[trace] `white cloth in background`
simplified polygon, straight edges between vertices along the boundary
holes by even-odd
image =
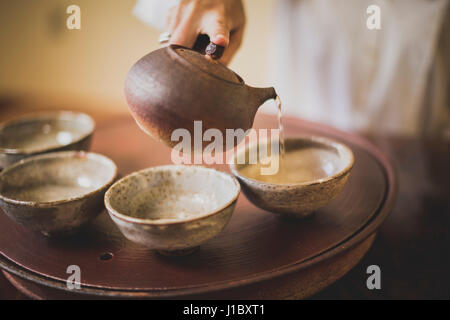
[[[280,1],[275,34],[281,35],[275,47],[273,78],[288,113],[312,120],[326,123],[345,129],[380,133],[417,134],[430,129],[423,126],[440,127],[439,121],[448,120],[448,102],[443,101],[448,75],[429,75],[437,55],[438,42],[448,1],[444,0],[302,0],[298,1]],[[366,9],[371,3],[381,7],[381,30],[369,30],[366,26]],[[431,80],[437,91],[425,101],[427,86]],[[425,123],[428,116],[436,123]],[[434,111],[434,116],[425,114]],[[439,105],[432,108],[431,103]],[[447,55],[447,65],[450,59]]]
[[[450,36],[450,27],[443,30],[450,0],[285,0],[276,2],[278,9],[275,15],[275,31],[271,46],[274,50],[272,60],[268,63],[273,66],[269,83],[273,84],[282,100],[285,113],[348,130],[414,135],[436,131],[450,124],[449,103],[450,45],[442,46],[440,42]],[[146,23],[162,29],[165,22],[165,12],[172,6],[177,4],[179,0],[139,0],[134,10],[135,14]],[[381,8],[381,30],[370,30],[366,27],[367,7],[374,4]]]

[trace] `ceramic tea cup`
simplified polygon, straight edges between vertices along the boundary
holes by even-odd
[[[262,175],[261,170],[262,166],[259,162],[255,164],[249,164],[249,154],[256,152],[258,147],[256,143],[238,150],[235,155],[230,166],[231,171],[239,181],[245,195],[253,204],[262,209],[288,217],[303,217],[307,216],[316,210],[326,205],[342,191],[350,174],[354,161],[353,153],[348,147],[336,141],[323,137],[310,136],[306,137],[289,138],[285,140],[286,153],[284,158],[278,158],[279,166],[276,174]],[[270,150],[275,140],[258,143],[260,149]],[[237,159],[248,159],[243,161]]]
[[[81,226],[97,216],[104,209],[103,198],[105,193],[109,186],[113,183],[117,173],[116,165],[108,158],[99,154],[76,151],[65,151],[39,155],[22,160],[8,167],[0,173],[0,207],[12,220],[28,228],[42,233],[48,236],[58,236],[73,233]]]
[[[231,218],[240,190],[239,182],[231,175],[214,169],[197,166],[165,165],[146,169],[129,175],[121,179],[111,186],[105,195],[105,205],[111,217],[126,238],[134,242],[156,250],[165,255],[183,255],[191,253],[197,247],[220,233]]]
[[[86,151],[89,149],[91,140],[95,125],[93,119],[86,114],[77,112],[61,111],[47,112],[28,115],[0,124],[0,169],[4,168],[22,159],[38,154],[50,152],[74,150],[81,150]]]

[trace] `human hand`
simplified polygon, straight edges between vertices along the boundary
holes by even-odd
[[[167,21],[167,28],[171,35],[169,43],[191,48],[193,47],[199,35],[203,34],[207,34],[213,43],[226,48],[219,61],[225,64],[228,64],[240,46],[242,40],[245,23],[245,13],[241,0],[182,0],[179,4],[173,8],[169,13]]]

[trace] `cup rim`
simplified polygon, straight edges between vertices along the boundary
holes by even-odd
[[[8,148],[0,147],[0,153],[15,155],[30,155],[52,151],[56,151],[60,148],[64,148],[75,144],[92,135],[95,129],[95,122],[91,116],[84,112],[59,110],[57,111],[52,111],[34,112],[0,123],[0,136],[2,133],[3,129],[9,126],[23,122],[43,120],[47,119],[50,120],[68,120],[77,121],[76,117],[84,117],[87,121],[89,128],[76,139],[65,145],[53,145],[44,147],[26,148]]]
[[[239,170],[236,167],[236,159],[239,154],[246,152],[251,148],[255,148],[262,144],[267,145],[269,141],[271,142],[279,139],[277,138],[268,139],[261,142],[258,141],[245,144],[245,147],[238,148],[234,154],[229,165],[231,172],[237,177],[243,180],[256,184],[274,187],[291,188],[316,185],[328,182],[336,179],[348,173],[353,167],[355,159],[352,150],[346,145],[331,138],[315,135],[299,135],[295,136],[286,137],[284,141],[300,140],[317,142],[323,145],[331,146],[339,151],[342,150],[349,156],[349,161],[345,167],[337,172],[324,178],[308,181],[295,183],[281,184],[261,181],[241,174]]]
[[[163,225],[171,225],[187,223],[194,221],[197,221],[208,218],[221,212],[235,202],[239,196],[241,189],[240,184],[234,176],[226,172],[218,170],[214,168],[197,165],[172,165],[163,165],[151,167],[131,173],[115,182],[114,184],[110,186],[106,193],[104,198],[105,206],[109,214],[114,217],[126,222],[135,224],[160,226]],[[231,179],[236,187],[236,191],[233,198],[217,209],[216,209],[211,212],[199,215],[199,216],[181,219],[149,219],[132,217],[128,215],[121,213],[111,206],[110,200],[113,194],[115,188],[126,180],[144,173],[167,169],[174,170],[179,169],[184,170],[194,168],[201,170],[210,170],[215,172],[215,174],[219,174]]]
[[[49,158],[63,158],[84,157],[104,161],[113,169],[113,173],[110,178],[99,187],[87,193],[77,196],[54,201],[32,201],[12,199],[2,194],[1,188],[0,191],[0,200],[10,204],[41,208],[44,207],[51,207],[58,205],[72,202],[86,198],[104,189],[113,183],[117,176],[118,172],[116,164],[109,158],[101,154],[84,151],[60,151],[56,152],[46,153],[33,156],[23,159],[6,168],[0,172],[0,178],[8,174],[9,172],[30,162],[36,161]]]

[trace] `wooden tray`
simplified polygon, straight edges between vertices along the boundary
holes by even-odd
[[[288,135],[307,134],[317,134],[332,137],[349,145],[355,154],[355,166],[343,193],[328,206],[318,211],[310,218],[297,222],[281,220],[275,215],[257,208],[250,203],[241,194],[234,214],[229,224],[221,234],[201,247],[198,251],[187,257],[169,258],[125,240],[105,212],[94,223],[72,238],[56,241],[28,231],[10,220],[4,214],[0,214],[0,266],[8,272],[7,278],[17,287],[34,298],[67,298],[96,296],[122,298],[126,297],[163,298],[300,298],[309,296],[340,278],[356,264],[369,249],[378,228],[392,208],[396,192],[396,181],[392,167],[386,158],[379,150],[362,138],[327,127],[287,117],[285,124]],[[150,166],[170,163],[170,149],[149,138],[139,130],[131,118],[125,117],[100,125],[94,138],[93,150],[111,157],[117,164],[122,175]],[[81,289],[69,291],[66,286],[68,265],[78,265],[81,269]],[[261,115],[256,122],[256,127],[276,127],[275,117]]]

